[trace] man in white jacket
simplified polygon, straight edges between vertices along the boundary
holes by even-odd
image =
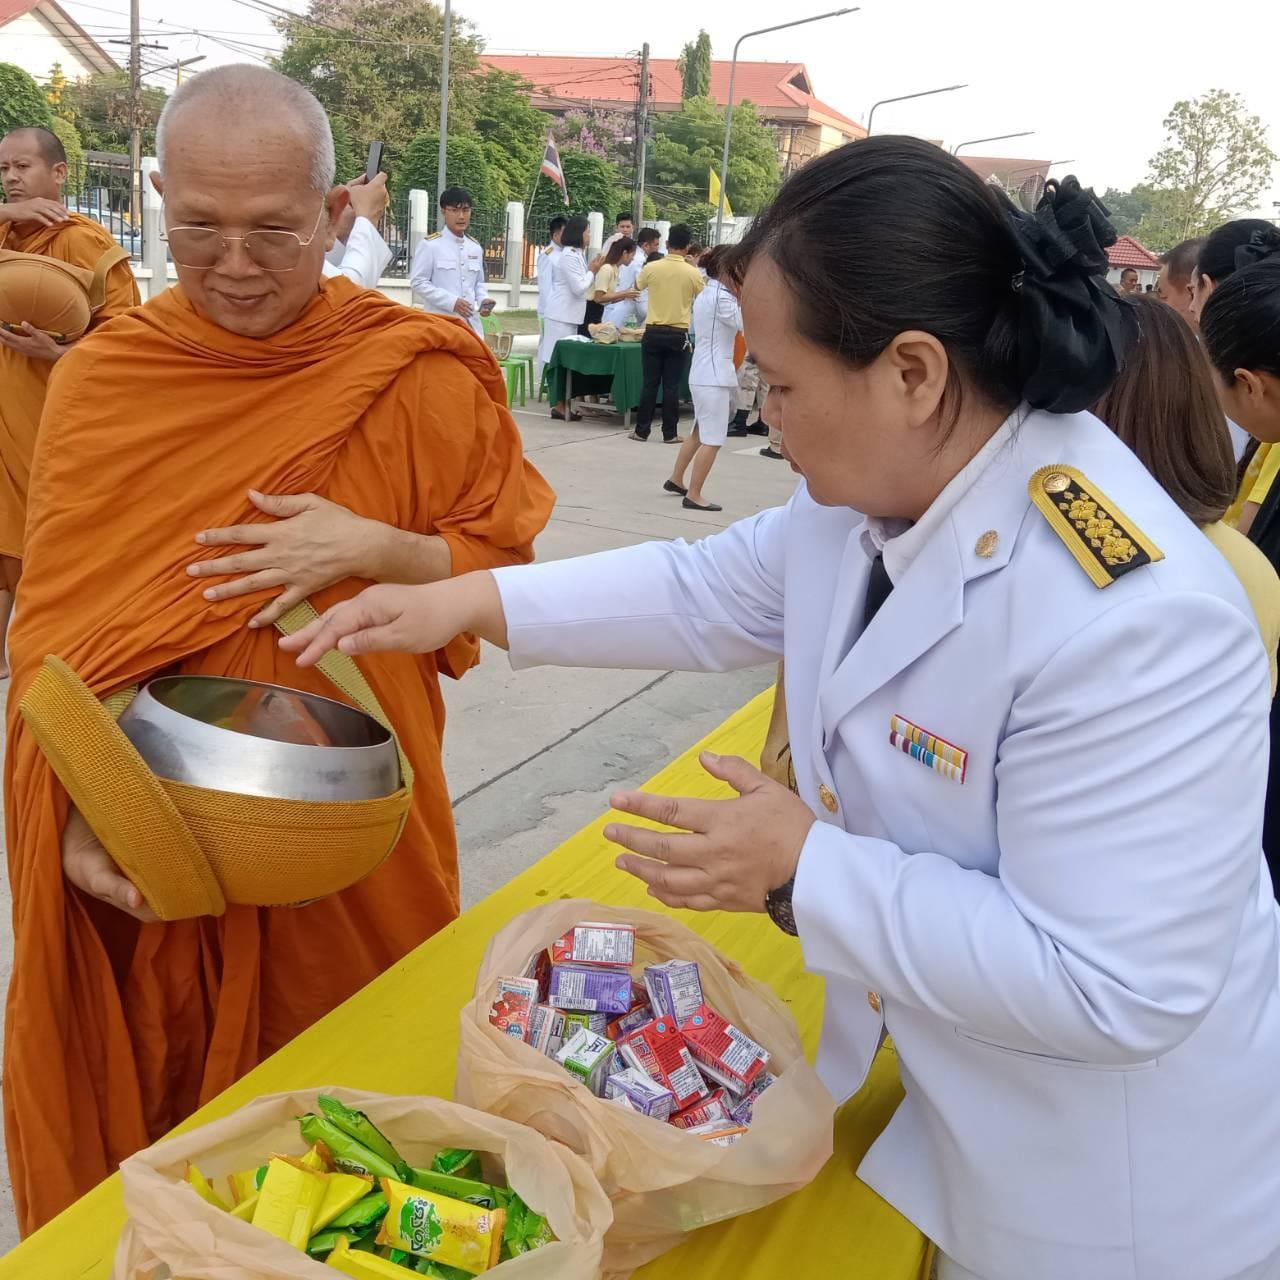
[[[482,318],[494,308],[485,284],[484,255],[481,244],[466,234],[471,222],[472,202],[469,192],[462,187],[450,187],[439,196],[445,227],[419,243],[414,255],[411,273],[411,285],[416,299],[420,297],[426,311],[460,317],[479,335],[483,336]]]

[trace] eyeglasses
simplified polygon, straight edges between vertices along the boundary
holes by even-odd
[[[212,269],[228,251],[231,241],[241,242],[247,255],[256,266],[268,272],[287,273],[297,268],[303,249],[311,244],[316,237],[326,206],[322,203],[310,236],[304,239],[294,232],[281,230],[252,231],[243,236],[226,236],[213,228],[189,226],[169,227],[161,235],[161,240],[169,244],[172,258],[176,265],[199,270]]]

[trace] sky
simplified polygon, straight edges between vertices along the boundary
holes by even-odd
[[[1053,173],[1075,172],[1088,186],[1128,188],[1146,177],[1148,160],[1162,144],[1162,119],[1175,101],[1217,88],[1238,91],[1269,126],[1273,149],[1280,151],[1280,75],[1276,75],[1276,12],[1273,0],[1237,0],[1224,29],[1210,22],[1210,11],[1182,0],[1073,0],[1070,4],[1028,3],[1024,0],[867,0],[858,12],[752,38],[742,43],[742,59],[804,62],[818,97],[858,121],[878,99],[964,82],[964,90],[878,108],[876,132],[904,131],[953,143],[1031,129],[1033,136],[971,148],[969,152],[1064,161]],[[715,58],[729,58],[736,39],[746,31],[841,5],[839,0],[780,6],[776,0],[707,0],[697,7],[678,0],[646,0],[639,6],[604,0],[594,5],[529,4],[529,0],[459,0],[454,10],[474,23],[491,52],[553,52],[625,56],[647,39],[654,57],[675,57],[702,24],[710,33]],[[279,40],[256,0],[141,0],[144,40],[167,47],[148,52],[155,62],[205,55],[200,67],[266,57]],[[127,35],[128,0],[61,1],[95,38]],[[1259,204],[1267,217],[1280,215],[1279,165]],[[305,0],[277,0],[284,7],[303,13]]]

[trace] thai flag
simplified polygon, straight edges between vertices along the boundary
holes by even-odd
[[[543,157],[540,174],[547,177],[561,189],[565,206],[570,204],[566,182],[557,147],[553,136],[549,135]]]

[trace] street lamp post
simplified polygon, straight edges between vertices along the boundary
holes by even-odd
[[[967,140],[956,145],[952,151],[952,155],[958,155],[959,151],[964,147],[988,142],[1005,140],[1027,136],[1032,136],[1036,131],[1032,130],[998,135],[971,140]]]
[[[745,33],[735,43],[732,56],[726,113],[725,133],[719,178],[720,186],[715,225],[715,239],[718,244],[722,234],[732,122],[732,114],[738,52],[740,45],[747,38],[850,13],[857,12],[859,7],[854,6],[812,16]]]
[[[871,134],[875,111],[880,106],[912,99],[954,91],[970,87],[966,84],[958,84],[950,86],[942,87],[884,99],[873,103],[868,116],[866,128],[867,136]]]
[[[446,188],[447,172],[448,110],[450,49],[451,45],[451,0],[444,0],[442,50],[440,89],[441,97],[439,123],[437,183],[437,231],[444,229],[443,211],[439,206],[439,198]]]

